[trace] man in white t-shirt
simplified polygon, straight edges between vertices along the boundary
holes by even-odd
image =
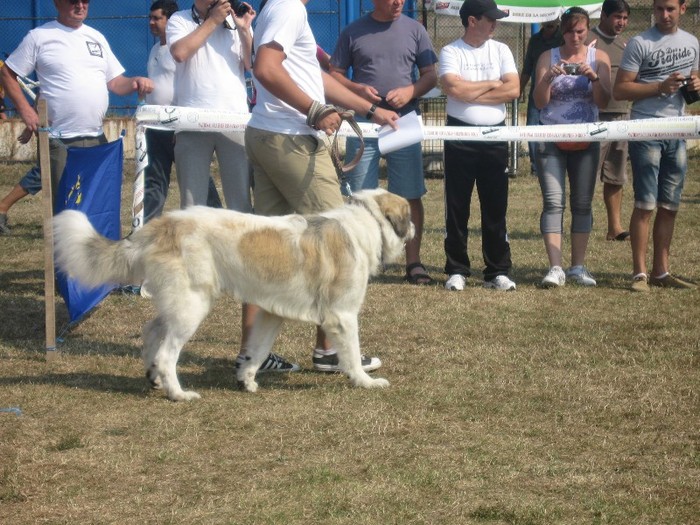
[[[50,150],[51,164],[51,183],[54,196],[66,161],[66,147],[87,147],[107,142],[103,132],[103,121],[108,105],[108,91],[122,96],[136,91],[142,96],[152,91],[153,83],[146,77],[125,77],[123,68],[113,53],[104,36],[84,23],[88,15],[89,2],[82,0],[53,0],[58,13],[57,19],[31,30],[8,58],[2,70],[2,80],[7,95],[30,132],[35,133],[39,127],[39,115],[25,97],[17,79],[17,75],[28,76],[36,72],[41,88],[41,97],[47,101],[48,113],[51,130]]]
[[[169,18],[180,8],[175,0],[157,0],[151,4],[149,16],[149,29],[158,40],[151,49],[147,64],[148,77],[154,82],[154,89],[145,99],[147,104],[166,106],[174,104],[175,88],[174,90],[176,65],[166,40],[166,29]],[[148,155],[148,164],[144,172],[144,223],[161,214],[165,205],[169,189],[171,171],[174,161],[174,131],[148,128],[145,133],[146,144]],[[207,203],[210,207],[222,208],[216,187],[210,175]]]
[[[341,124],[340,113],[325,106],[326,101],[351,109],[378,124],[390,124],[393,128],[398,117],[395,112],[375,107],[372,103],[354,94],[322,70],[316,57],[317,45],[309,25],[305,5],[308,0],[270,0],[262,9],[256,28],[254,75],[257,87],[257,101],[245,133],[246,148],[254,171],[256,213],[264,215],[303,214],[317,213],[344,205],[338,178],[321,133],[333,134]],[[319,327],[312,359],[315,370],[330,372],[339,371],[337,354]],[[376,370],[382,364],[378,358],[361,356],[364,371]],[[245,359],[245,345],[236,363]],[[329,110],[314,111],[322,107]]]
[[[177,106],[249,113],[244,73],[252,67],[252,35],[251,24],[256,12],[251,8],[241,16],[234,16],[231,4],[227,1],[195,0],[191,8],[176,12],[169,19],[166,31],[171,53],[176,62],[175,81],[175,100]],[[182,207],[206,204],[211,161],[216,151],[226,208],[251,213],[250,177],[242,133],[186,131],[176,133],[175,158]],[[228,16],[231,22],[224,23]]]
[[[507,172],[508,144],[504,142],[460,141],[444,141],[445,169],[444,181],[446,228],[444,247],[446,256],[445,273],[449,275],[445,287],[449,290],[463,290],[471,270],[467,249],[468,225],[472,192],[476,184],[481,207],[482,251],[484,259],[484,287],[501,291],[515,290],[516,285],[508,276],[512,264],[506,225],[506,216],[508,197],[508,176]],[[443,90],[447,96],[447,126],[501,126],[505,124],[506,104],[519,96],[520,88],[517,70],[512,53],[505,44],[491,40],[498,20],[509,15],[498,9],[493,0],[466,0],[459,11],[464,31],[463,37],[444,47],[440,54],[439,73]]]

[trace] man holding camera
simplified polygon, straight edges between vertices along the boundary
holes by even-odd
[[[694,284],[685,281],[669,273],[669,255],[675,220],[679,208],[687,167],[686,143],[683,139],[667,140],[629,141],[629,151],[633,175],[633,186],[635,201],[630,227],[634,274],[631,289],[637,292],[649,292],[649,286],[676,288],[695,288]],[[685,84],[694,91],[700,89],[698,70],[700,49],[697,38],[679,28],[680,17],[686,10],[685,0],[653,0],[655,26],[632,38],[625,49],[613,90],[615,100],[632,100],[631,119],[674,117],[684,115],[685,103],[679,89]],[[647,273],[646,256],[651,218],[656,207],[653,231],[654,252],[651,273]]]
[[[174,104],[175,63],[166,40],[166,29],[169,18],[180,8],[175,0],[155,0],[151,5],[149,13],[149,30],[158,40],[153,46],[149,54],[147,65],[148,76],[154,84],[153,92],[146,96],[145,103],[154,105],[169,106]],[[174,131],[149,128],[144,131],[149,161],[144,173],[145,179],[143,204],[144,208],[144,223],[162,214],[169,190],[171,171],[174,161]],[[210,176],[209,180],[207,206],[222,208],[215,184]]]
[[[228,0],[195,0],[191,8],[176,12],[169,18],[166,33],[171,53],[176,62],[175,81],[175,101],[178,106],[249,113],[244,73],[252,67],[252,35],[251,24],[256,13],[250,8],[240,16],[235,15],[233,6]],[[188,131],[176,133],[175,160],[182,207],[206,204],[211,161],[216,151],[226,208],[252,213],[249,170],[242,133]]]

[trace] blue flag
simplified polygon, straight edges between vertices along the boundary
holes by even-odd
[[[59,185],[55,201],[55,214],[67,209],[78,210],[85,213],[96,230],[107,238],[117,240],[121,238],[120,210],[123,160],[123,138],[110,143],[86,148],[75,147],[67,149],[67,160]],[[112,284],[90,289],[84,287],[61,272],[57,272],[57,279],[59,290],[68,308],[71,323],[78,321],[118,285]]]

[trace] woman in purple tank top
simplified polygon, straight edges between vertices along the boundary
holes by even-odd
[[[596,282],[583,264],[592,225],[592,201],[599,155],[599,143],[595,142],[543,142],[536,145],[535,163],[543,197],[543,210],[539,222],[548,258],[549,270],[541,282],[544,288],[563,287],[567,279],[582,286],[595,286]],[[561,18],[561,28],[564,42],[562,46],[542,53],[537,63],[533,96],[540,113],[541,124],[548,125],[594,122],[598,119],[598,109],[606,106],[610,97],[610,59],[604,51],[588,47],[584,44],[589,30],[589,15],[583,8],[573,7],[564,12]],[[571,262],[567,271],[563,271],[562,241],[565,201],[565,187],[567,175],[570,183],[571,229]]]

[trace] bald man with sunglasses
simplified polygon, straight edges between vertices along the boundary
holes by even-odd
[[[88,147],[108,142],[103,132],[103,120],[108,107],[110,91],[118,95],[126,95],[135,92],[142,96],[152,91],[154,84],[146,77],[124,77],[124,69],[113,53],[105,37],[99,32],[83,23],[88,15],[89,0],[53,0],[58,14],[56,19],[31,30],[8,58],[0,76],[7,95],[30,132],[36,133],[39,127],[39,116],[34,108],[25,97],[17,80],[17,75],[28,76],[36,72],[41,88],[41,97],[47,101],[49,122],[51,126],[50,152],[51,162],[51,183],[54,196],[66,162],[67,148],[78,147]]]

